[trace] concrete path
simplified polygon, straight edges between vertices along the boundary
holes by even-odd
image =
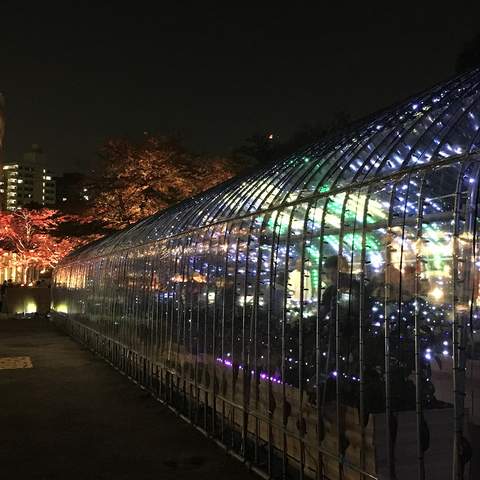
[[[0,319],[0,478],[16,480],[81,480],[100,479],[111,480],[178,479],[221,479],[236,480],[257,478],[240,463],[232,458],[109,366],[43,320],[24,319],[8,320]]]

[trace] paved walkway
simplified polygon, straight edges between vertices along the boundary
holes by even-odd
[[[76,480],[103,479],[108,480],[181,479],[223,479],[236,480],[257,478],[240,463],[227,455],[212,443],[101,360],[58,331],[46,321],[28,319],[0,320],[0,478],[20,480]]]

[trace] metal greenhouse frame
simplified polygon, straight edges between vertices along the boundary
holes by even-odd
[[[480,174],[480,70],[474,70],[369,118],[328,139],[243,178],[237,178],[142,221],[128,229],[75,251],[54,272],[53,316],[66,329],[261,474],[270,478],[389,479],[473,478],[471,461],[480,422],[479,328],[480,320],[478,197]]]

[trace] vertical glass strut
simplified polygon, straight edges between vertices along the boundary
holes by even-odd
[[[463,177],[466,165],[464,162],[459,170],[456,186],[454,203],[453,234],[453,276],[452,280],[453,284],[452,294],[453,313],[452,336],[453,360],[454,412],[454,443],[453,476],[455,480],[463,478],[463,470],[461,454],[463,439],[464,420],[465,378],[465,356],[466,340],[464,320],[464,315],[459,312],[458,305],[460,300],[459,281],[459,263],[465,261],[461,256],[461,251],[459,246],[461,229],[460,222],[461,196],[461,192],[463,184]]]
[[[423,412],[422,387],[423,378],[421,372],[422,357],[421,346],[421,319],[419,314],[420,308],[420,299],[421,293],[420,278],[423,258],[417,248],[415,252],[414,296],[414,336],[415,366],[416,408],[417,444],[418,470],[418,476],[419,480],[425,480],[424,444],[422,446],[422,428],[425,424]],[[419,189],[417,214],[416,235],[416,242],[418,246],[421,242],[422,238],[423,204],[424,198],[423,194],[424,190],[425,180],[423,175],[420,180],[421,184]]]
[[[392,242],[393,207],[397,184],[395,184],[392,190],[389,203],[387,231],[387,237],[385,247],[385,267],[384,298],[383,302],[384,308],[384,361],[385,405],[386,439],[388,472],[391,478],[395,478],[396,474],[395,471],[394,446],[395,442],[394,439],[396,427],[396,418],[392,409],[391,381],[390,366],[390,310],[392,282],[395,280],[391,278],[392,252],[394,249]]]

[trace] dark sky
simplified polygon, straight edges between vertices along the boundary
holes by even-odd
[[[93,165],[98,147],[109,137],[141,135],[143,131],[182,134],[190,147],[203,151],[228,151],[256,131],[270,130],[282,140],[303,123],[330,120],[338,111],[346,112],[355,118],[375,111],[452,75],[458,51],[479,31],[480,2],[451,3],[448,11],[437,2],[417,2],[402,12],[397,8],[405,2],[362,3],[363,9],[352,10],[353,2],[318,2],[315,8],[304,2],[289,2],[286,8],[277,3],[225,3],[199,2],[196,8],[181,2],[129,2],[124,6],[119,2],[42,2],[6,2],[0,6],[0,90],[6,96],[7,114],[6,159],[14,160],[33,143],[41,144],[49,156],[51,166],[58,172],[84,170]]]

